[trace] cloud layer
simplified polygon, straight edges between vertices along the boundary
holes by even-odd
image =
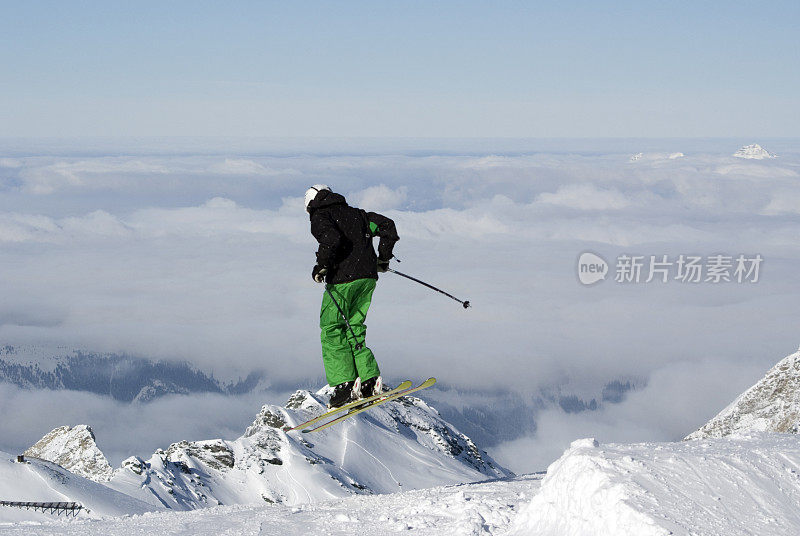
[[[225,378],[263,367],[279,382],[302,382],[322,377],[317,322],[322,289],[309,278],[315,249],[300,196],[309,184],[325,182],[367,210],[379,210],[396,220],[401,237],[395,252],[403,262],[398,268],[474,303],[470,311],[413,283],[389,274],[382,276],[369,317],[369,340],[388,378],[439,376],[458,388],[504,388],[522,391],[566,381],[591,393],[613,378],[632,375],[647,378],[680,370],[698,386],[692,402],[710,416],[742,386],[709,378],[708,389],[700,388],[709,360],[728,370],[763,370],[796,347],[800,219],[790,200],[800,178],[800,156],[783,146],[774,162],[742,162],[729,156],[736,149],[726,144],[700,152],[687,140],[682,147],[651,148],[654,155],[684,151],[684,158],[643,158],[629,163],[630,152],[562,148],[543,152],[463,152],[372,151],[368,154],[141,154],[134,156],[0,155],[0,274],[4,285],[0,308],[0,342],[64,344],[99,351],[123,351],[155,358],[188,360]],[[587,249],[612,260],[621,254],[660,255],[761,254],[765,259],[759,284],[619,284],[609,280],[587,289],[577,282],[575,261]],[[681,417],[669,428],[648,422],[641,412],[609,424],[609,437],[675,438],[697,423]],[[551,427],[545,417],[536,440],[576,434],[582,425],[558,427],[556,414]],[[654,407],[665,400],[657,381],[640,394]]]

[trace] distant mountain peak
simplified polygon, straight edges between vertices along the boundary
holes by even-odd
[[[112,477],[113,471],[106,458],[97,446],[92,429],[86,425],[79,425],[74,427],[64,426],[56,428],[47,434],[35,444],[25,451],[24,455],[43,459],[57,464],[73,473],[98,482],[106,482]]]
[[[759,381],[739,396],[727,407],[702,427],[686,437],[687,440],[724,437],[734,433],[755,432],[765,432],[798,433],[800,426],[800,350],[781,360]]]
[[[732,155],[735,157],[747,159],[763,159],[776,158],[777,155],[768,151],[757,144],[750,144],[742,147]]]
[[[146,403],[167,395],[196,393],[243,394],[260,388],[267,379],[265,373],[253,370],[247,376],[226,383],[184,361],[160,361],[122,354],[93,352],[62,347],[0,345],[0,382],[7,382],[26,389],[77,390],[111,397],[118,401],[140,403]]]

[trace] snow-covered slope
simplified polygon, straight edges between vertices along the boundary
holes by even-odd
[[[714,437],[723,437],[736,432],[761,431],[797,433],[800,426],[800,351],[785,357],[768,372],[764,378],[742,394],[720,413],[699,429],[686,437],[687,440]]]
[[[757,144],[750,144],[742,147],[733,154],[734,157],[749,159],[765,159],[778,157],[772,153],[771,153]]]
[[[301,535],[381,536],[392,534],[438,536],[479,535],[499,535],[504,533],[514,516],[518,504],[527,502],[537,489],[540,474],[516,479],[425,489],[386,495],[368,496],[362,495],[297,506],[275,505],[240,505],[215,507],[187,512],[167,511],[148,513],[144,515],[100,520],[54,520],[38,525],[29,524],[0,527],[3,536],[29,536],[33,535],[118,536],[167,534],[171,536],[203,536],[234,535],[238,536]]]
[[[125,460],[108,485],[154,505],[178,509],[191,509],[224,504],[261,503],[301,504],[354,494],[384,493],[480,480],[511,475],[469,439],[440,418],[437,412],[420,399],[408,397],[386,404],[324,431],[308,435],[281,430],[287,425],[295,425],[324,410],[325,394],[298,390],[290,399],[286,407],[264,406],[253,423],[240,438],[230,441],[220,439],[177,443],[157,452],[147,460],[135,457]]]
[[[316,394],[298,390],[284,407],[264,406],[244,435],[234,440],[180,441],[146,459],[129,457],[104,486],[74,475],[59,466],[43,460],[32,459],[30,464],[5,463],[0,469],[0,499],[15,501],[76,501],[101,514],[118,515],[166,508],[188,510],[219,505],[281,503],[297,505],[350,496],[378,494],[511,476],[465,436],[443,420],[434,409],[418,398],[407,397],[382,405],[325,431],[308,435],[283,431],[284,426],[297,424],[322,411],[328,394],[323,390]],[[101,481],[109,476],[101,462],[105,461],[88,426],[57,428],[29,450],[28,455],[45,456]],[[0,521],[42,518],[40,514],[23,514],[4,507]],[[34,473],[44,475],[52,483],[38,487]]]
[[[51,462],[27,457],[25,463],[17,463],[14,456],[0,451],[0,500],[20,502],[78,502],[86,508],[79,515],[85,517],[115,516],[129,514],[140,514],[154,509],[152,506],[87,479],[74,474]],[[0,523],[34,520],[53,519],[52,515],[8,507],[0,507]]]
[[[800,436],[785,434],[754,434],[744,436],[688,442],[621,445],[599,445],[592,439],[579,440],[549,467],[539,492],[528,505],[521,509],[509,534],[547,536],[637,536],[744,535],[796,536],[800,529]]]
[[[25,455],[36,457],[53,462],[75,474],[100,482],[108,481],[111,477],[113,470],[103,454],[97,446],[92,429],[86,425],[81,425],[73,427],[65,426],[56,428],[47,434],[35,444],[25,451]]]

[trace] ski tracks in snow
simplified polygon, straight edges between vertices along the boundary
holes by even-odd
[[[358,447],[362,450],[372,458],[380,465],[384,467],[389,476],[397,485],[399,490],[402,487],[399,481],[397,481],[392,472],[380,459],[375,456],[360,444],[345,437],[345,441],[354,445]]]

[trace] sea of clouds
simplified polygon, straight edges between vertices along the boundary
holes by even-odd
[[[621,403],[590,414],[542,413],[536,434],[496,448],[499,459],[518,471],[541,469],[573,438],[594,435],[604,441],[675,440],[702,424],[800,343],[797,326],[800,247],[800,150],[793,140],[773,140],[767,147],[778,159],[748,162],[730,155],[748,140],[409,140],[217,141],[168,140],[72,142],[4,140],[0,152],[0,344],[46,344],[188,361],[222,379],[233,379],[255,369],[266,369],[276,386],[322,381],[317,321],[322,288],[311,281],[315,245],[302,204],[303,191],[313,183],[327,183],[354,204],[395,219],[401,238],[394,252],[403,261],[395,267],[472,302],[471,310],[393,274],[382,275],[369,317],[369,343],[390,380],[436,376],[452,388],[531,392],[557,384],[589,399],[615,378],[641,378],[644,386]],[[123,458],[125,422],[151,414],[155,427],[132,444],[141,450],[179,440],[239,434],[264,401],[280,403],[278,391],[251,398],[205,397],[196,407],[175,397],[135,410],[74,393],[26,392],[0,383],[0,450],[38,440],[53,425],[86,422]],[[762,255],[759,283],[616,283],[612,277],[588,288],[578,282],[575,261],[583,251],[595,252],[613,264],[618,255]],[[208,424],[229,423],[215,433]]]

